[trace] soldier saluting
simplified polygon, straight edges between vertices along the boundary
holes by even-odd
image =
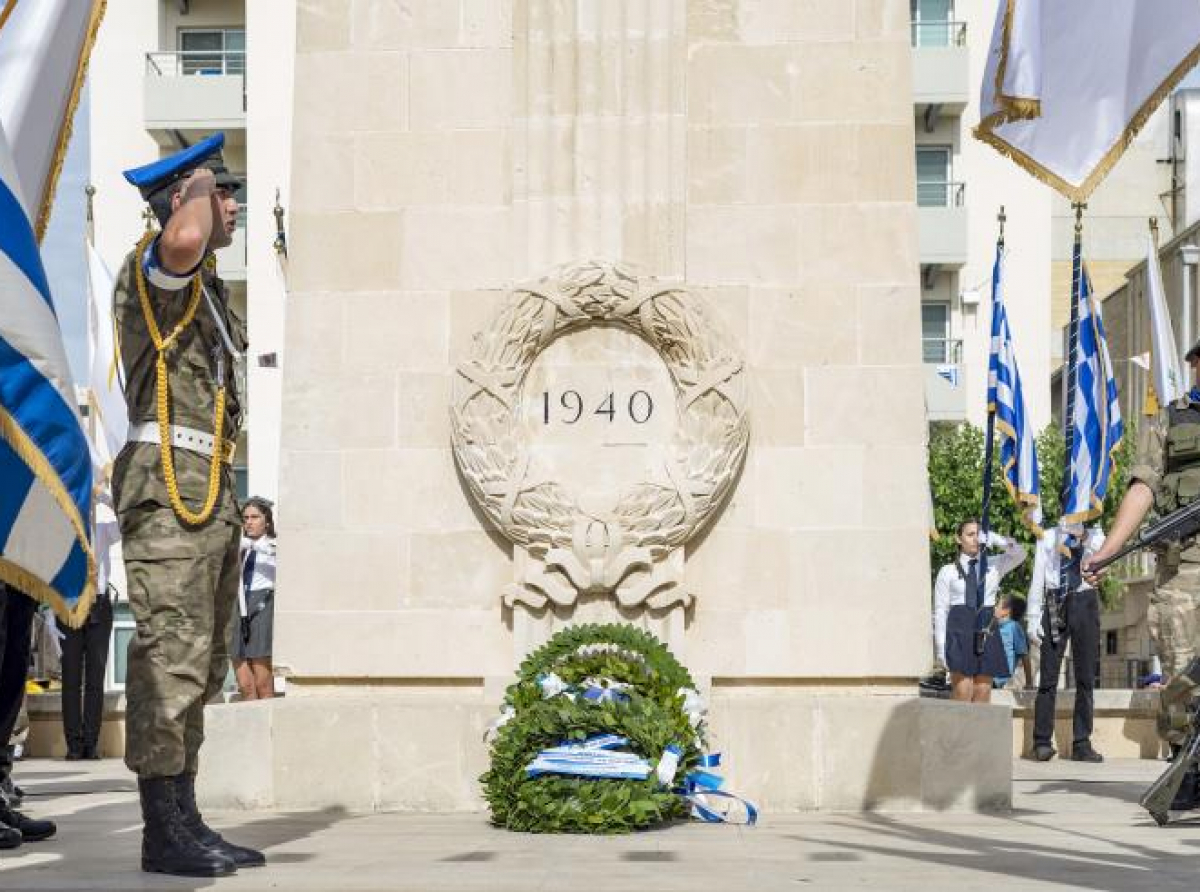
[[[129,441],[114,463],[113,485],[136,633],[129,646],[126,694],[126,764],[137,775],[143,818],[142,870],[182,875],[217,876],[265,863],[262,853],[228,843],[201,820],[194,794],[205,703],[221,690],[228,668],[228,630],[237,588],[240,518],[233,492],[230,466],[241,414],[233,365],[245,347],[243,328],[228,306],[225,286],[216,275],[214,251],[230,244],[237,223],[239,180],[226,170],[221,155],[225,135],[219,133],[183,151],[123,174],[149,204],[162,229],[147,232],[123,262],[113,295],[130,425]]]

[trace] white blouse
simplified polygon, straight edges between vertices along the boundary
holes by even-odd
[[[934,588],[934,634],[936,653],[944,664],[947,617],[951,606],[966,604],[966,584],[963,577],[967,572],[971,558],[961,552],[956,562],[962,570],[961,576],[954,563],[943,566],[937,576]],[[982,606],[993,606],[1003,577],[1021,565],[1026,557],[1026,550],[1021,544],[994,533],[989,533],[987,543],[988,547],[1004,549],[999,555],[989,559]]]
[[[249,588],[242,582],[241,589],[251,592],[274,589],[276,573],[276,543],[273,538],[264,535],[256,539],[242,538],[241,547],[243,573],[251,553],[254,552],[254,563]]]

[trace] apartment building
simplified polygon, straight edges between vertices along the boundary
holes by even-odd
[[[911,0],[913,63],[913,96],[921,284],[923,349],[928,414],[931,421],[968,421],[981,426],[985,419],[991,283],[1000,208],[1005,207],[1007,256],[1005,295],[1032,424],[1039,428],[1049,422],[1050,330],[1051,190],[970,134],[979,119],[979,89],[993,23],[994,5],[965,0]]]

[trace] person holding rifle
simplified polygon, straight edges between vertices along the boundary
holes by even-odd
[[[1167,405],[1154,422],[1143,426],[1136,462],[1130,472],[1130,482],[1104,546],[1082,563],[1083,577],[1096,586],[1115,560],[1139,548],[1150,548],[1156,555],[1156,578],[1147,618],[1156,653],[1162,664],[1165,687],[1160,705],[1159,730],[1172,746],[1173,764],[1163,778],[1174,777],[1173,784],[1156,783],[1142,800],[1159,823],[1165,823],[1168,807],[1162,796],[1170,799],[1169,810],[1188,810],[1200,807],[1200,793],[1192,746],[1184,746],[1170,728],[1178,699],[1187,711],[1191,691],[1196,685],[1190,676],[1200,674],[1196,659],[1197,611],[1200,606],[1200,487],[1200,340],[1185,355],[1197,384],[1182,399]],[[1161,519],[1138,533],[1139,527],[1152,506]],[[1181,697],[1167,697],[1178,686],[1190,692]]]
[[[1096,564],[1107,564],[1137,530],[1152,506],[1162,518],[1195,502],[1200,496],[1200,386],[1194,386],[1186,396],[1164,408],[1155,421],[1142,425],[1135,464],[1130,471],[1130,482],[1103,547],[1083,563],[1084,578],[1096,586],[1107,572]],[[1184,669],[1196,652],[1197,612],[1200,602],[1200,548],[1194,529],[1146,543],[1156,555],[1156,578],[1147,618],[1151,637],[1163,668],[1164,682]],[[1200,340],[1184,356],[1200,380]]]

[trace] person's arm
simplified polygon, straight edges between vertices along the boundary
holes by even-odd
[[[218,218],[215,213],[216,184],[214,174],[206,168],[197,168],[185,180],[179,194],[179,205],[169,218],[158,240],[157,249],[159,262],[170,274],[183,275],[195,269],[204,256],[210,241],[213,228]]]
[[[936,580],[934,590],[934,637],[936,654],[941,663],[945,666],[945,651],[947,618],[950,606],[950,579],[954,571],[951,566],[947,565],[941,569]]]
[[[1052,547],[1054,536],[1054,530],[1047,530],[1035,548],[1034,565],[1032,570],[1030,584],[1027,594],[1027,603],[1026,626],[1027,636],[1035,645],[1040,642],[1046,571],[1048,556],[1048,547]]]
[[[1139,479],[1132,481],[1118,509],[1116,517],[1101,548],[1092,556],[1084,558],[1082,566],[1084,578],[1090,585],[1097,586],[1107,573],[1107,568],[1096,572],[1090,570],[1091,563],[1103,560],[1117,552],[1136,531],[1147,513],[1153,505],[1154,497],[1152,488]]]
[[[1021,565],[1024,561],[1027,555],[1025,547],[1015,539],[1011,539],[989,532],[988,537],[988,546],[1004,549],[997,557],[994,566],[1000,579]]]

